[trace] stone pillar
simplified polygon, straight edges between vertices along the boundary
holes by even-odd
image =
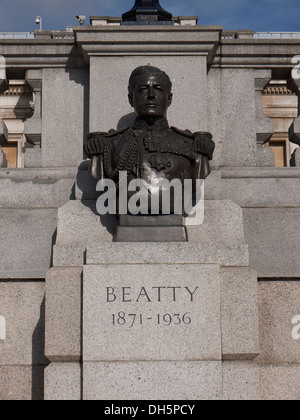
[[[25,154],[24,159],[25,159],[24,163],[25,167],[41,167],[41,153],[42,131],[42,70],[28,70],[26,73],[25,78],[28,84],[33,90],[35,102],[34,107],[34,111],[33,116],[29,119],[27,119],[24,125],[24,133],[28,143]]]
[[[291,157],[290,163],[291,165],[291,167],[300,167],[300,148],[296,148],[298,149],[295,149]]]
[[[8,85],[6,74],[6,61],[4,56],[0,56],[0,93],[1,93],[7,90],[9,86]]]
[[[4,154],[0,148],[0,168],[7,167],[7,163],[6,158]]]
[[[288,83],[288,88],[295,93],[298,97],[298,116],[294,121],[291,126],[289,130],[289,140],[293,143],[299,145],[300,145],[300,79],[293,79],[291,78]]]
[[[54,267],[47,273],[46,280],[45,326],[45,355],[52,363],[46,368],[45,375],[45,400],[79,400],[81,397],[81,369],[80,365],[81,357],[81,307],[82,271],[82,267]]]
[[[255,94],[256,116],[256,127],[257,149],[257,166],[271,166],[271,167],[275,165],[274,159],[274,155],[271,149],[262,146],[268,142],[269,142],[273,134],[273,124],[271,119],[266,117],[263,112],[262,97],[262,93],[269,83],[271,79],[272,75],[271,70],[255,70]]]
[[[4,56],[0,56],[0,94],[8,89],[8,83],[6,77],[6,64]],[[7,142],[8,138],[8,133],[6,125],[3,121],[1,117],[0,118],[0,147],[2,146]],[[3,153],[0,148],[0,167],[5,167],[6,165],[6,161],[5,157]]]
[[[6,144],[8,139],[8,131],[7,127],[5,123],[1,118],[0,121],[0,146],[2,146]]]
[[[79,162],[81,162],[84,154],[83,147],[84,140],[88,133],[88,68],[78,68],[69,67],[65,68],[43,68],[43,95],[42,99],[43,103],[42,138],[42,167],[77,167]]]

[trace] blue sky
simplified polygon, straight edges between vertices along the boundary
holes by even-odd
[[[255,31],[295,31],[300,32],[300,0],[169,0],[161,0],[161,5],[175,16],[199,15],[198,25],[222,25],[224,29],[251,29]],[[98,16],[120,16],[134,5],[134,0],[5,0],[0,0],[0,32],[14,32],[33,31],[39,27],[34,23],[37,15],[43,16],[43,29],[64,29],[68,26],[76,25],[75,15]]]

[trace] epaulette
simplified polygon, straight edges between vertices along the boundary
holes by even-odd
[[[106,135],[104,136],[109,138],[117,136],[124,133],[124,132],[128,131],[130,127],[128,126],[126,127],[118,130],[114,130],[114,129],[109,130],[109,132],[105,134]]]
[[[170,128],[178,134],[183,136],[187,138],[194,139],[195,137],[193,133],[189,130],[181,130],[173,126]]]

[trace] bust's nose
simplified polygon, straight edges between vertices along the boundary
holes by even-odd
[[[155,98],[155,91],[153,87],[149,86],[147,91],[147,95],[149,99],[151,99]]]

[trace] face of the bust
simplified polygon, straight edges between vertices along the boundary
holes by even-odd
[[[139,77],[131,95],[129,95],[129,102],[134,108],[137,116],[144,119],[159,119],[166,116],[168,108],[172,101],[172,93],[169,92],[168,87],[164,79],[158,74],[148,76],[146,74]]]

